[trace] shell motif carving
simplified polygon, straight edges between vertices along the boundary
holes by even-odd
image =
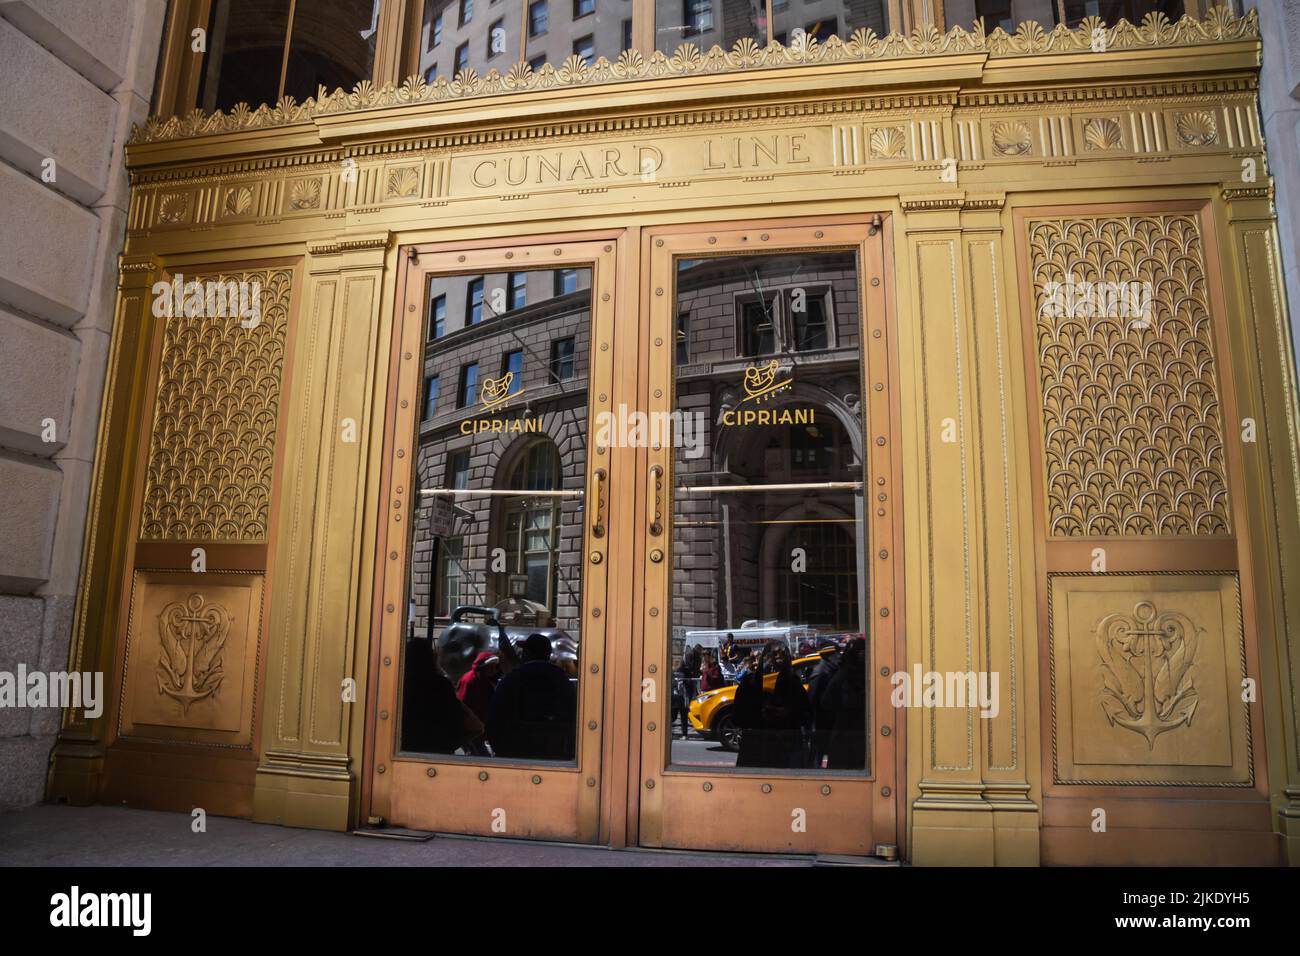
[[[227,191],[223,205],[223,213],[227,216],[241,216],[246,215],[253,210],[253,189],[248,186],[238,186]]]
[[[992,139],[995,150],[1000,154],[1006,156],[1017,156],[1026,155],[1030,152],[1032,145],[1032,135],[1028,126],[1022,122],[1016,121],[1006,121],[993,124]]]
[[[906,148],[906,138],[902,127],[882,127],[874,130],[869,138],[871,153],[874,158],[895,159],[903,156]]]
[[[415,196],[419,187],[420,177],[417,168],[412,166],[407,166],[394,169],[390,171],[387,179],[386,198],[409,198]]]
[[[181,193],[173,193],[164,196],[160,202],[158,216],[160,222],[172,224],[184,221],[188,214],[189,204],[189,198],[187,194]]]
[[[1177,136],[1184,145],[1198,147],[1213,145],[1218,139],[1218,129],[1214,114],[1208,111],[1198,110],[1183,113],[1178,116],[1176,123]]]
[[[319,208],[322,191],[322,181],[318,178],[295,181],[292,187],[289,202],[290,208],[298,210]]]
[[[1231,532],[1222,415],[1203,242],[1196,216],[1150,214],[1101,218],[1052,218],[1028,222],[1030,268],[1038,305],[1035,329],[1041,396],[1048,532],[1052,537],[1217,535]],[[1089,308],[1070,313],[1053,312],[1049,289],[1060,283],[1080,287],[1093,282],[1136,283],[1150,290],[1149,317],[1141,322]]]
[[[1121,148],[1123,144],[1122,126],[1115,118],[1095,118],[1087,121],[1084,127],[1084,137],[1088,150],[1107,151]]]

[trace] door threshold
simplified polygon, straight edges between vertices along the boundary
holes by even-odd
[[[435,838],[451,840],[478,841],[535,846],[557,847],[616,852],[629,851],[662,855],[740,857],[748,859],[801,863],[821,867],[901,867],[903,862],[886,860],[875,857],[838,854],[785,854],[781,853],[719,850],[707,848],[685,849],[632,846],[614,847],[608,845],[568,841],[416,830],[404,828],[360,828],[352,831],[353,835],[422,842]]]
[[[436,835],[430,831],[413,830],[405,828],[377,828],[360,828],[352,830],[351,834],[356,836],[385,839],[400,840],[411,842],[426,842]]]

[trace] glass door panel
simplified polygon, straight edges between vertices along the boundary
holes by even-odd
[[[873,780],[893,780],[894,738],[886,682],[872,672],[893,665],[894,626],[871,608],[893,605],[893,479],[880,229],[856,224],[671,234],[656,239],[650,278],[664,306],[651,309],[651,337],[656,346],[671,328],[672,350],[651,348],[650,386],[674,426],[673,446],[649,457],[656,520],[648,528],[647,667],[668,675],[665,698],[642,707],[660,718],[647,716],[643,753],[642,840],[651,844],[867,854],[876,843],[895,843],[893,801],[873,793]]]
[[[589,422],[610,399],[609,352],[592,349],[593,336],[610,329],[613,281],[609,245],[563,244],[422,256],[407,274],[390,499],[409,502],[408,522],[397,505],[388,529],[381,676],[374,805],[395,822],[422,829],[561,839],[595,839],[598,823],[600,736],[580,730],[601,713],[604,632],[598,609],[604,601],[604,564],[593,556],[602,551],[610,489],[606,449],[589,454]]]

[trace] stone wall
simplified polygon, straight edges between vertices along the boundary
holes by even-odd
[[[128,192],[121,150],[133,124],[147,118],[166,6],[163,0],[16,0],[0,5],[0,59],[6,80],[0,87],[0,205],[5,211],[0,234],[0,521],[0,669],[65,670],[114,304],[117,255],[123,243]],[[60,721],[58,709],[0,709],[0,810],[26,806],[43,799],[48,755]]]
[[[1300,260],[1300,173],[1300,0],[1246,0],[1245,8],[1258,10],[1264,47],[1260,84],[1260,105],[1271,175],[1275,177],[1276,200],[1282,259],[1285,264],[1286,288],[1290,303],[1293,342],[1300,342]]]

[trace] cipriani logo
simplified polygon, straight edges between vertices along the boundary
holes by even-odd
[[[16,672],[0,671],[0,708],[38,708],[51,707],[60,709],[75,708],[83,710],[87,719],[96,719],[103,714],[103,672],[58,672],[28,671],[25,664],[20,663]]]
[[[50,924],[54,927],[68,928],[85,927],[130,927],[135,937],[148,936],[151,931],[151,919],[152,897],[150,893],[82,893],[75,884],[68,893],[56,893],[51,898]]]

